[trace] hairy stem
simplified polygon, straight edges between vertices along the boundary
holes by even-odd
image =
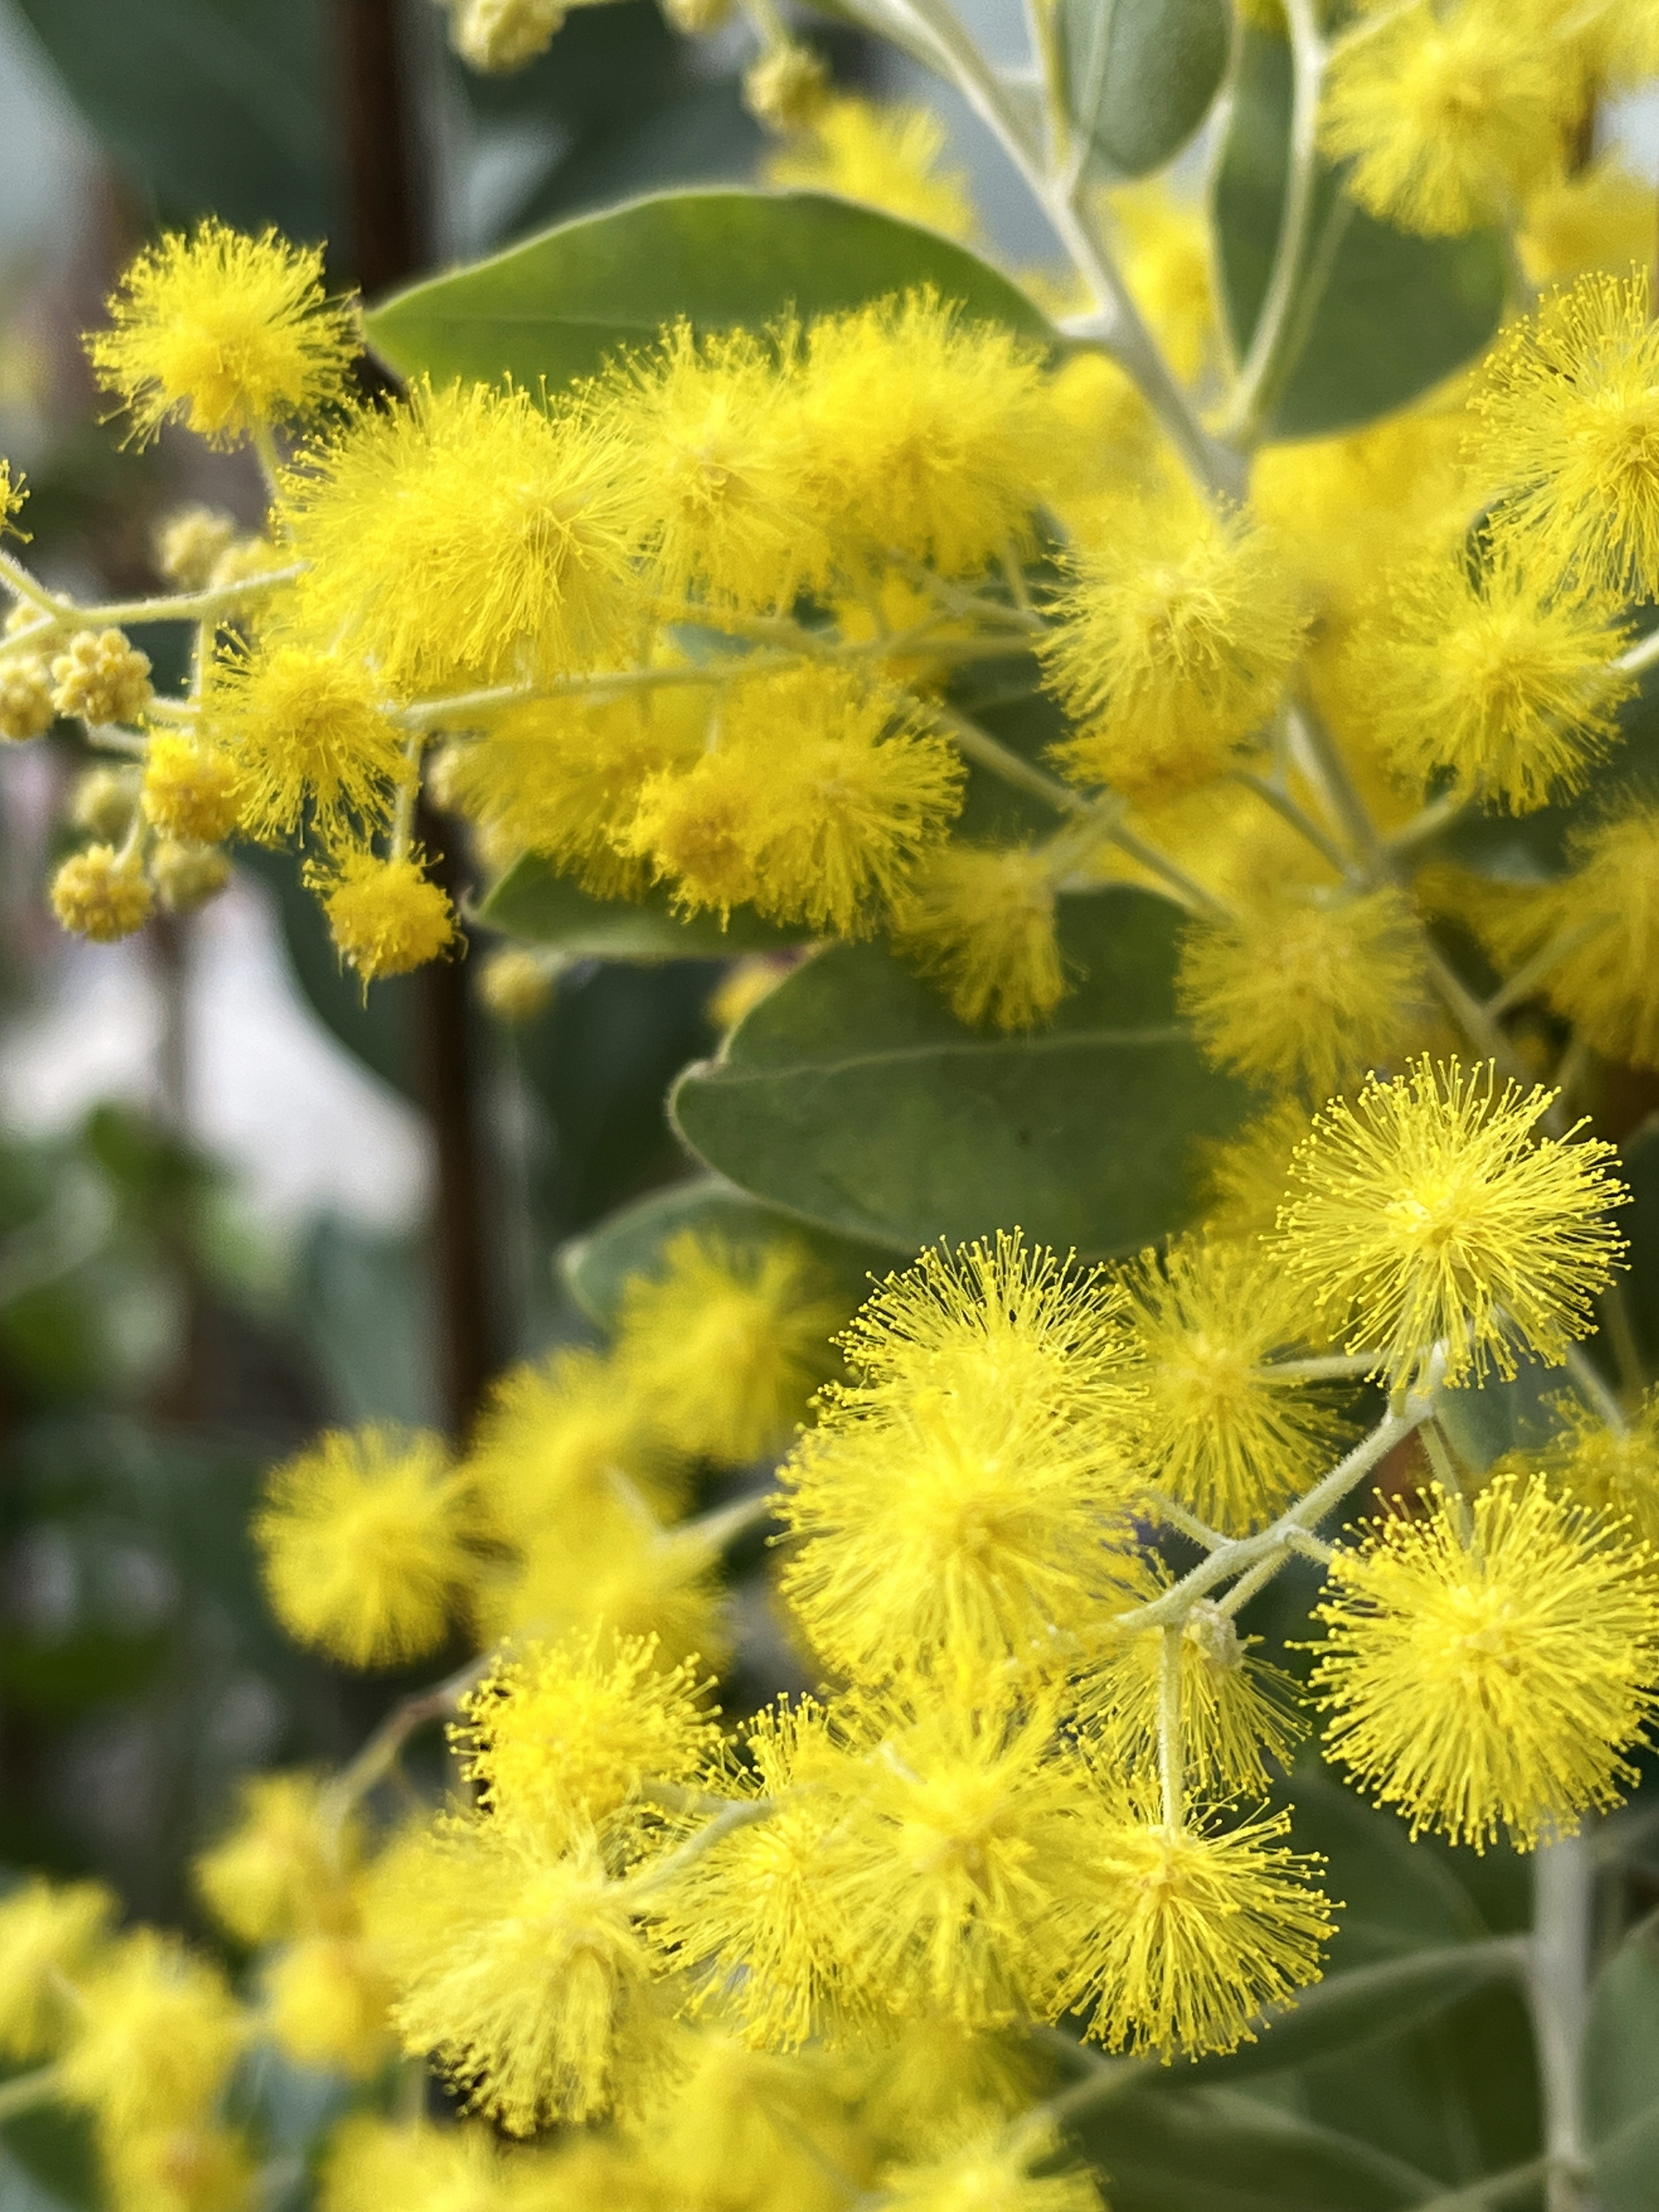
[[[1592,1918],[1593,1865],[1587,1838],[1577,1834],[1540,1845],[1534,1862],[1534,1931],[1528,1990],[1544,2112],[1547,2212],[1589,2212],[1589,2176],[1580,2087],[1583,2044],[1587,2014]]]
[[[1181,1728],[1181,1674],[1186,1630],[1181,1622],[1167,1624],[1161,1632],[1158,1723],[1158,1761],[1164,1825],[1171,1831],[1178,1831],[1184,1824],[1184,1784]]]
[[[319,1817],[325,1836],[336,1840],[354,1808],[394,1769],[408,1741],[419,1730],[434,1721],[455,1717],[466,1694],[483,1680],[495,1656],[492,1649],[469,1662],[467,1665],[433,1687],[404,1698],[391,1711],[323,1794]]]

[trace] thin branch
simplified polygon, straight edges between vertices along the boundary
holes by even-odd
[[[1468,2185],[1419,2201],[1410,2212],[1486,2212],[1486,2208],[1497,2206],[1530,2190],[1548,2172],[1549,2161],[1540,2157]]]
[[[1236,769],[1232,779],[1251,792],[1281,817],[1291,826],[1324,858],[1345,880],[1352,881],[1359,875],[1353,861],[1291,796],[1266,779],[1249,770]]]
[[[319,1820],[325,1835],[336,1838],[353,1809],[396,1765],[407,1742],[419,1729],[434,1721],[456,1716],[466,1694],[482,1680],[495,1655],[492,1648],[429,1690],[408,1696],[393,1709],[323,1793]]]
[[[1082,793],[1024,757],[968,717],[939,701],[927,702],[927,712],[938,728],[952,738],[965,755],[1008,783],[1036,796],[1060,814],[1083,818],[1094,811],[1093,804]]]
[[[1374,1373],[1382,1355],[1375,1352],[1360,1352],[1260,1362],[1255,1372],[1261,1377],[1273,1382],[1290,1383],[1363,1377]]]
[[[1613,665],[1619,672],[1626,674],[1639,674],[1659,660],[1659,629],[1656,629],[1639,639],[1618,658]]]
[[[12,633],[3,640],[6,651],[12,651],[64,631],[79,628],[95,629],[179,621],[194,623],[234,612],[248,600],[293,581],[304,573],[304,564],[297,563],[230,585],[189,594],[167,595],[86,605],[56,600],[50,603],[55,611],[39,622]]]
[[[1142,1492],[1143,1503],[1153,1516],[1176,1528],[1208,1552],[1218,1551],[1232,1540],[1211,1528],[1176,1501],[1155,1488]]]
[[[734,1832],[770,1818],[775,1802],[768,1796],[728,1802],[720,1813],[662,1859],[648,1866],[625,1884],[629,1897],[635,1901],[644,1899],[676,1879],[708,1851]]]
[[[1596,933],[1596,925],[1576,927],[1561,932],[1522,965],[1485,1002],[1486,1015],[1496,1019],[1531,997],[1538,986],[1563,959]]]
[[[1413,818],[1382,840],[1384,848],[1389,854],[1398,856],[1438,834],[1469,809],[1472,803],[1469,794],[1450,790],[1426,804]]]

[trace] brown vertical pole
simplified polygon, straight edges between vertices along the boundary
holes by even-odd
[[[442,1406],[450,1431],[459,1440],[470,1426],[493,1368],[494,1321],[485,1212],[484,1153],[475,1053],[464,967],[459,961],[431,964],[415,977],[419,1074],[434,1138],[437,1178],[431,1234]],[[360,289],[368,296],[403,282],[425,265],[428,230],[404,46],[407,23],[401,0],[337,0],[351,264]],[[434,878],[458,902],[463,887],[455,855],[444,846],[441,823],[422,806],[418,830]]]

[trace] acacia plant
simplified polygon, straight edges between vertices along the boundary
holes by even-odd
[[[169,421],[258,454],[270,502],[258,540],[191,511],[161,546],[175,597],[76,605],[7,549],[0,720],[16,741],[67,718],[97,756],[51,898],[66,928],[104,940],[213,894],[235,839],[298,846],[343,958],[373,983],[458,950],[457,919],[416,839],[423,805],[471,839],[497,1007],[522,1012],[572,959],[732,956],[720,1053],[679,1079],[672,1111],[700,1174],[607,1224],[565,1261],[596,1338],[507,1374],[471,1437],[334,1432],[274,1473],[254,1532],[275,1612],[295,1638],[360,1668],[417,1661],[465,1636],[468,1663],[397,1710],[343,1772],[266,1775],[198,1863],[202,1896],[246,1959],[237,1976],[81,1886],[27,1882],[0,1905],[0,2112],[57,2101],[88,2115],[115,2206],[217,2212],[313,2189],[325,2212],[515,2206],[975,2212],[1499,2206],[1638,2212],[1659,2152],[1659,1960],[1643,1927],[1643,1762],[1659,1674],[1659,1256],[1648,1102],[1659,1062],[1659,731],[1643,684],[1659,648],[1659,331],[1650,317],[1651,196],[1595,148],[1601,104],[1659,69],[1659,13],[1645,0],[1030,0],[1028,69],[994,69],[944,0],[845,0],[842,11],[938,70],[994,129],[1050,224],[1063,264],[1013,276],[994,265],[930,116],[840,95],[769,1],[754,0],[750,102],[780,135],[766,189],[668,194],[580,221],[368,308],[325,298],[318,253],[207,223],[139,255],[88,350],[140,440]],[[477,66],[514,66],[555,34],[556,8],[463,0],[453,31]],[[415,1730],[441,1722],[453,1756],[441,1803],[392,1786]],[[188,681],[162,695],[128,626],[188,624]],[[331,2081],[299,2134],[270,2084],[300,2065]],[[349,375],[364,338],[398,386],[370,405]]]

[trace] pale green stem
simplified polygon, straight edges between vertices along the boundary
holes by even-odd
[[[1185,1807],[1181,1719],[1181,1678],[1185,1633],[1183,1624],[1176,1621],[1163,1627],[1160,1660],[1158,1725],[1158,1760],[1164,1826],[1172,1832],[1179,1832],[1184,1825]]]
[[[0,585],[9,589],[18,600],[38,608],[51,619],[39,625],[32,625],[4,639],[5,645],[11,648],[35,635],[37,629],[46,629],[54,627],[64,604],[34,577],[26,566],[9,553],[0,549]]]
[[[1400,855],[1437,835],[1469,809],[1472,801],[1466,793],[1449,792],[1425,805],[1414,817],[1383,840],[1384,849],[1391,855]]]
[[[769,1818],[775,1808],[774,1801],[767,1797],[729,1802],[713,1820],[662,1859],[629,1880],[624,1887],[630,1900],[641,1901],[671,1883],[706,1853],[732,1832]]]
[[[1012,544],[1005,543],[1000,551],[999,561],[1015,611],[1024,616],[1030,616],[1033,612],[1026,577]]]
[[[889,552],[890,562],[912,582],[938,599],[945,611],[957,617],[998,622],[1018,633],[1045,634],[1052,626],[1030,606],[1012,606],[994,599],[988,599],[942,577],[923,562],[907,556]],[[1012,640],[1002,646],[1004,651],[1012,650]]]
[[[1499,1074],[1528,1091],[1533,1087],[1533,1077],[1486,1008],[1462,982],[1425,930],[1420,936],[1419,951],[1431,985],[1480,1057],[1492,1060]],[[1558,1100],[1553,1102],[1540,1116],[1540,1125],[1546,1133],[1558,1139],[1565,1136],[1567,1125]]]
[[[926,702],[927,714],[937,727],[952,738],[965,755],[1006,782],[1040,799],[1060,814],[1081,818],[1094,812],[1094,805],[1085,796],[1009,747],[970,719],[938,700]]]
[[[1287,1532],[1285,1540],[1288,1550],[1322,1566],[1328,1566],[1335,1553],[1335,1547],[1304,1530],[1293,1529]]]
[[[744,1534],[775,1517],[779,1503],[778,1493],[764,1492],[705,1513],[663,1532],[666,1541],[701,1544],[712,1556],[727,1547]]]
[[[1540,2158],[1513,2167],[1468,2185],[1422,2200],[1412,2208],[1412,2212],[1485,2212],[1529,2191],[1548,2171],[1548,2160]]]
[[[397,1765],[405,1744],[415,1733],[433,1721],[455,1717],[466,1694],[483,1679],[495,1655],[493,1649],[480,1655],[434,1687],[404,1698],[370,1735],[356,1754],[324,1790],[319,1808],[319,1824],[331,1846],[336,1846],[344,1823],[356,1806]]]
[[[0,2124],[51,2100],[60,2093],[63,2077],[61,2067],[56,2063],[44,2066],[0,2084]]]
[[[1257,441],[1286,370],[1296,321],[1291,313],[1305,259],[1318,179],[1317,137],[1320,100],[1326,54],[1311,0],[1285,0],[1293,72],[1293,83],[1286,184],[1271,275],[1248,351],[1221,425],[1221,434],[1251,447]]]
[[[282,465],[271,429],[267,423],[260,422],[254,426],[252,434],[252,443],[269,502],[274,503],[277,496]]]
[[[422,732],[415,732],[406,737],[404,748],[405,771],[398,790],[391,830],[389,857],[395,861],[408,859],[413,844],[416,814],[421,790],[421,769],[424,739]]]
[[[1215,922],[1227,924],[1234,919],[1231,909],[1208,889],[1120,821],[1114,821],[1103,831],[1105,838],[1161,879],[1189,909]]]
[[[1288,1383],[1364,1377],[1376,1370],[1382,1354],[1364,1352],[1355,1353],[1260,1362],[1256,1372],[1262,1379]]]
[[[1234,1620],[1256,1595],[1270,1583],[1291,1556],[1291,1547],[1287,1540],[1257,1563],[1218,1604],[1218,1611],[1224,1619]]]
[[[1646,1389],[1646,1376],[1642,1355],[1637,1340],[1628,1299],[1622,1284],[1616,1282],[1608,1285],[1599,1296],[1597,1303],[1607,1334],[1613,1349],[1622,1388],[1638,1401]]]
[[[1595,926],[1575,927],[1560,933],[1506,980],[1484,1004],[1486,1015],[1496,1019],[1530,997],[1539,985],[1563,959],[1596,933]]]
[[[1071,124],[1064,94],[1064,62],[1058,37],[1059,9],[1046,0],[1025,0],[1024,11],[1028,36],[1043,92],[1047,136],[1046,166],[1049,175],[1059,175],[1068,170],[1074,158]]]
[[[1640,674],[1659,660],[1659,627],[1639,639],[1622,653],[1613,665],[1620,672],[1630,675]]]
[[[1209,1527],[1177,1502],[1156,1489],[1150,1489],[1141,1493],[1146,1507],[1156,1518],[1176,1528],[1207,1551],[1215,1552],[1231,1540]]]
[[[1369,811],[1334,738],[1314,708],[1304,698],[1287,707],[1286,721],[1293,752],[1300,765],[1321,791],[1334,817],[1342,826],[1366,872],[1379,881],[1389,879],[1388,857]]]
[[[52,616],[3,639],[5,650],[15,650],[61,631],[82,628],[94,629],[176,621],[196,622],[234,612],[248,600],[293,581],[304,573],[304,563],[296,563],[233,586],[220,586],[190,594],[167,595],[82,606],[62,601],[53,601]]]
[[[1254,772],[1241,769],[1234,771],[1234,779],[1275,811],[1325,859],[1345,880],[1354,881],[1359,874],[1353,861],[1289,793]]]
[[[1462,1474],[1437,1419],[1425,1424],[1420,1432],[1435,1478],[1450,1501],[1462,1542],[1467,1546],[1474,1540],[1474,1525],[1462,1479]]]
[[[1544,2117],[1547,2212],[1591,2212],[1582,2101],[1582,2063],[1590,1966],[1594,1871],[1589,1846],[1582,1833],[1543,1844],[1535,1854],[1532,1958],[1528,1985]]]
[[[191,725],[200,718],[200,704],[197,698],[178,699],[153,696],[143,710],[146,719],[155,718],[181,725]]]

